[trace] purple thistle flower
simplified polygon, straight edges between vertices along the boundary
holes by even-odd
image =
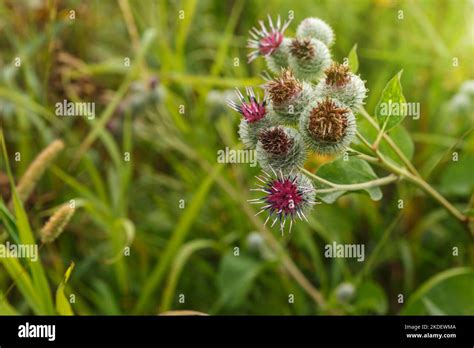
[[[287,218],[290,222],[289,231],[290,234],[293,223],[297,217],[301,220],[307,220],[305,213],[308,213],[316,202],[314,201],[316,192],[309,178],[302,174],[293,175],[292,171],[288,174],[284,174],[280,169],[279,174],[271,167],[271,175],[264,170],[262,176],[255,176],[261,183],[257,183],[257,188],[251,189],[251,191],[259,191],[264,193],[265,195],[259,198],[248,200],[252,204],[265,204],[256,215],[258,215],[264,212],[268,212],[268,216],[265,222],[265,226],[269,220],[274,219],[271,226],[272,228],[279,220],[281,233],[283,234]]]
[[[292,20],[290,19],[284,22],[282,27],[280,15],[277,18],[276,26],[275,27],[269,14],[268,17],[269,27],[269,31],[262,20],[259,21],[260,29],[253,27],[249,32],[252,38],[248,39],[247,47],[253,49],[248,55],[248,61],[249,63],[256,59],[260,55],[264,56],[271,55],[281,44],[284,38],[283,34]]]
[[[256,97],[252,88],[250,87],[246,87],[247,101],[246,99],[239,89],[236,88],[236,93],[239,99],[240,105],[231,99],[227,99],[227,105],[234,110],[242,114],[245,119],[248,123],[253,123],[258,121],[265,117],[267,112],[266,107],[267,102],[265,98],[260,102],[260,97]]]

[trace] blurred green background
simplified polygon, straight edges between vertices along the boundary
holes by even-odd
[[[55,207],[74,198],[79,203],[77,212],[59,241],[40,250],[50,286],[54,292],[71,260],[77,263],[65,292],[76,295],[73,309],[76,314],[155,314],[173,310],[192,310],[213,314],[293,314],[474,314],[473,288],[474,246],[465,229],[434,201],[405,182],[383,187],[384,198],[377,203],[360,194],[348,194],[333,204],[318,204],[308,223],[297,223],[291,234],[280,236],[278,230],[263,230],[261,216],[247,203],[259,169],[243,164],[217,164],[217,150],[238,147],[238,115],[224,105],[233,87],[257,86],[264,82],[259,75],[266,69],[263,58],[247,65],[246,32],[266,15],[287,17],[291,10],[295,17],[286,34],[293,36],[300,21],[308,16],[321,17],[334,29],[337,40],[331,51],[335,60],[342,61],[354,44],[358,44],[359,72],[369,90],[366,108],[372,113],[386,82],[403,68],[402,84],[406,100],[421,103],[421,119],[406,119],[403,124],[408,131],[407,146],[413,146],[413,163],[425,178],[461,210],[473,205],[474,164],[473,105],[474,1],[444,1],[339,0],[323,1],[109,1],[3,1],[0,5],[0,117],[16,181],[40,151],[58,137],[67,144],[64,151],[42,179],[25,207],[34,232],[39,230]],[[54,104],[64,100],[96,102],[96,119],[56,117]],[[364,243],[366,258],[362,264],[352,259],[325,259],[325,243]],[[19,314],[32,313],[21,291],[10,287],[14,279],[0,267],[0,290]],[[1,193],[6,202],[10,196],[3,158],[0,175]],[[320,290],[328,306],[321,308],[315,301],[313,288]],[[313,157],[307,167],[314,169],[329,158]],[[21,152],[21,161],[13,162],[13,153]],[[452,152],[458,152],[460,161],[452,162]],[[398,209],[398,199],[404,199],[404,209]],[[130,256],[122,252],[129,245]],[[123,160],[128,152],[132,161]],[[17,56],[22,65],[15,66]]]

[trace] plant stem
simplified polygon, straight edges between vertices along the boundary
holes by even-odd
[[[374,149],[368,140],[361,134],[357,131],[357,136],[364,144],[369,149],[375,153],[380,160],[381,164],[385,169],[405,178],[416,185],[421,188],[435,199],[442,205],[455,217],[462,222],[465,223],[468,221],[467,217],[463,214],[456,208],[421,177],[417,172],[411,173],[406,170],[405,169],[393,164],[392,162],[386,159],[383,155],[378,149]],[[394,147],[392,147],[394,150],[397,149],[401,152],[398,148],[395,143],[393,143]]]
[[[348,191],[354,191],[374,187],[385,185],[397,181],[399,178],[396,174],[391,174],[383,178],[380,178],[373,180],[365,182],[352,184],[338,184],[330,182],[314,174],[303,168],[302,171],[309,176],[314,179],[332,187],[328,189],[318,189],[317,192],[320,193],[327,193],[341,191],[341,190]]]
[[[306,277],[299,269],[270,231],[265,227],[258,217],[256,217],[254,212],[244,196],[242,194],[240,190],[237,190],[225,180],[223,176],[217,176],[216,181],[229,196],[242,203],[243,210],[255,226],[257,228],[261,231],[261,233],[268,242],[273,251],[280,256],[283,268],[300,286],[314,301],[320,308],[325,309],[326,303],[324,296],[320,292]],[[197,162],[205,171],[210,171],[212,167],[205,159],[204,161],[196,151],[178,140],[175,142],[170,142],[170,145]]]
[[[376,157],[370,156],[363,153],[354,149],[350,148],[346,149],[353,152],[354,152],[358,158],[362,159],[368,162],[373,162],[371,163],[379,162],[379,159]]]
[[[302,167],[299,168],[299,169],[306,174],[315,180],[318,181],[323,184],[334,188],[338,186],[338,184],[331,182],[318,176],[314,174]]]
[[[416,169],[410,161],[406,157],[396,144],[393,141],[387,133],[383,132],[382,135],[382,137],[397,155],[401,160],[406,167],[413,173],[418,176],[420,176],[419,172]],[[373,118],[368,113],[364,108],[360,108],[360,113],[376,130],[380,132],[380,128]],[[374,149],[371,144],[371,149],[374,150]]]

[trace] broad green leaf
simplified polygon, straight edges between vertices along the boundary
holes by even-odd
[[[361,284],[358,288],[356,292],[356,297],[354,301],[354,307],[357,314],[379,314],[381,315],[386,313],[388,309],[388,303],[386,295],[383,289],[377,284],[373,282],[369,281]]]
[[[357,44],[355,44],[349,53],[348,58],[348,62],[352,72],[355,74],[357,73],[359,66],[359,64],[357,52]]]
[[[375,109],[375,116],[381,128],[388,131],[402,122],[406,115],[405,105],[406,101],[404,97],[400,80],[403,70],[402,70],[394,76],[386,85],[379,100]]]
[[[440,188],[441,192],[446,195],[467,196],[474,192],[474,177],[473,172],[474,154],[462,153],[459,156],[458,161],[452,161],[447,168],[443,171],[441,179]]]
[[[370,165],[364,160],[354,157],[348,157],[346,161],[343,156],[331,162],[322,165],[317,171],[317,175],[336,184],[350,184],[361,183],[377,179],[377,176]],[[317,196],[326,203],[332,203],[349,191],[341,190],[336,192],[326,193],[322,193]],[[361,190],[366,192],[373,200],[380,200],[382,197],[382,190],[378,187]]]
[[[257,260],[247,255],[234,256],[234,254],[230,252],[223,256],[223,258],[220,265],[217,280],[221,295],[219,302],[220,304],[229,309],[236,309],[245,301],[254,281],[262,269],[263,268],[263,264]]]
[[[452,269],[442,272],[429,279],[422,285],[411,295],[399,314],[404,315],[474,315],[474,303],[473,299],[474,289],[474,269],[466,267]]]
[[[354,301],[354,306],[355,314],[385,314],[388,309],[388,304],[387,297],[383,289],[378,284],[371,281],[367,281],[362,283],[357,289],[356,294]]]
[[[59,285],[56,294],[56,310],[59,315],[75,315],[68,300],[64,292],[64,289],[69,278],[75,266],[74,262],[72,262],[66,271],[63,279]]]
[[[428,313],[428,315],[446,315],[441,309],[430,300],[427,298],[422,298],[422,301]]]

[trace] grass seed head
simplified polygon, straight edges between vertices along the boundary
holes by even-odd
[[[21,178],[16,188],[17,193],[21,201],[26,201],[31,194],[47,168],[51,165],[58,155],[64,148],[64,143],[60,140],[55,140],[39,154],[27,169],[23,176]]]
[[[40,232],[42,243],[50,243],[57,239],[62,233],[64,229],[74,214],[75,210],[70,204],[65,204],[55,212],[44,226]]]

